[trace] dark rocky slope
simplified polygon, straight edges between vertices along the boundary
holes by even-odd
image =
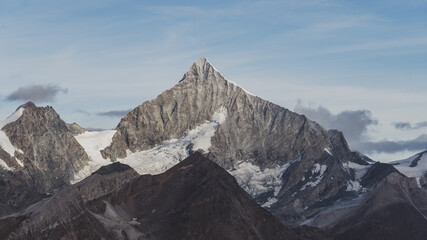
[[[296,233],[288,229],[266,210],[260,207],[245,191],[240,188],[235,179],[219,166],[203,157],[200,153],[196,153],[161,175],[139,175],[127,166],[117,163],[102,168],[86,179],[69,187],[18,215],[0,220],[0,239],[21,239],[25,238],[40,239],[222,239],[306,239],[298,237]],[[304,230],[306,235],[312,230]]]
[[[427,191],[419,187],[415,179],[408,178],[397,172],[391,172],[377,184],[360,205],[354,207],[348,210],[346,214],[335,219],[333,223],[328,226],[328,231],[339,239],[352,240],[360,239],[373,240],[381,239],[400,240],[410,239],[417,240],[426,239],[427,233]]]

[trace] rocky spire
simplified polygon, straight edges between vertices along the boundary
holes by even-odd
[[[192,81],[196,80],[201,81],[211,81],[222,82],[226,81],[225,79],[205,57],[203,57],[198,60],[192,64],[192,65],[189,69],[184,75],[180,82],[185,81]]]

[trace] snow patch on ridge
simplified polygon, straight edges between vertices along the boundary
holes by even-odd
[[[202,60],[203,62],[203,59],[205,59],[207,63],[209,63],[210,66],[223,77],[226,82],[238,87],[244,91],[246,93],[252,96],[257,96],[253,94],[242,87],[236,83],[227,79],[212,65],[207,58],[200,58],[202,59],[200,59],[195,63],[200,66]]]
[[[325,150],[331,157],[332,155],[332,154],[329,148],[324,148],[324,152]]]
[[[10,123],[14,122],[19,119],[22,115],[25,109],[25,108],[22,107],[20,108],[7,118],[4,120],[0,121],[0,129],[1,129],[6,125]]]
[[[350,180],[349,180],[346,185],[346,191],[359,191],[363,189],[360,183],[361,182]]]
[[[417,184],[419,188],[422,188],[421,181],[420,183],[420,178],[418,177],[414,178],[416,179]]]
[[[15,157],[15,159],[20,166],[23,167],[24,167],[24,163],[22,161]]]
[[[249,95],[253,96],[257,96],[252,93],[248,91],[236,83],[227,79],[224,78],[227,82],[238,87],[243,90],[243,91]]]
[[[310,176],[310,180],[314,180],[316,181],[311,181],[302,186],[300,190],[304,190],[308,187],[314,187],[318,185],[321,181],[325,172],[327,169],[327,165],[320,165],[319,163],[315,163],[311,171],[312,175],[319,174],[318,176],[313,179]]]
[[[14,147],[10,141],[10,140],[4,131],[2,130],[1,129],[8,124],[14,122],[19,119],[22,115],[25,109],[21,107],[10,116],[4,120],[0,122],[0,147],[5,151],[12,157],[16,156],[15,155],[15,151],[22,153],[22,150],[19,149]],[[18,162],[22,167],[23,165],[21,161],[21,164],[18,160]],[[3,164],[2,165],[0,161],[0,165],[4,167]],[[8,171],[12,169],[8,167]],[[7,166],[3,161],[2,162]]]
[[[0,168],[2,168],[9,171],[13,171],[14,169],[9,167],[1,158],[0,160]]]
[[[268,198],[267,202],[265,202],[265,203],[261,205],[261,207],[268,208],[269,208],[275,203],[279,200],[278,199],[273,197],[274,198]]]
[[[349,173],[350,173],[350,169],[353,169],[355,175],[355,179],[358,180],[359,180],[365,175],[368,170],[372,165],[362,165],[352,162],[348,161],[348,162],[343,163],[343,168]]]

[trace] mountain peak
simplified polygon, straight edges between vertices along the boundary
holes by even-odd
[[[31,101],[29,101],[24,104],[20,105],[17,109],[17,110],[21,108],[29,109],[36,108],[38,107]]]
[[[209,63],[208,59],[205,57],[201,57],[200,59],[196,61],[196,62],[192,65],[203,66],[207,63]]]
[[[207,76],[212,75],[223,78],[221,75],[214,66],[210,63],[206,57],[203,57],[193,63],[189,70],[184,74],[183,78],[180,82],[189,77],[190,76],[207,78]]]
[[[185,73],[183,77],[179,82],[181,82],[185,80],[186,79],[190,79],[199,78],[199,76],[202,81],[206,81],[220,80],[221,83],[225,82],[226,84],[230,84],[235,86],[242,90],[248,94],[254,96],[256,96],[255,95],[251,93],[236,83],[227,79],[210,63],[206,57],[203,57],[193,63],[189,70]]]

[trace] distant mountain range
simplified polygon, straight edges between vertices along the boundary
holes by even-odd
[[[408,159],[387,164],[377,162],[350,150],[342,133],[336,130],[327,130],[303,116],[253,95],[234,83],[224,78],[204,57],[191,66],[177,85],[159,95],[156,99],[145,102],[124,116],[115,129],[97,132],[87,131],[76,124],[66,124],[51,107],[36,107],[32,102],[20,106],[14,114],[0,124],[0,239],[55,239],[63,237],[69,239],[91,238],[96,239],[171,239],[171,235],[178,239],[426,239],[427,193],[426,187],[427,153],[423,152]]]

